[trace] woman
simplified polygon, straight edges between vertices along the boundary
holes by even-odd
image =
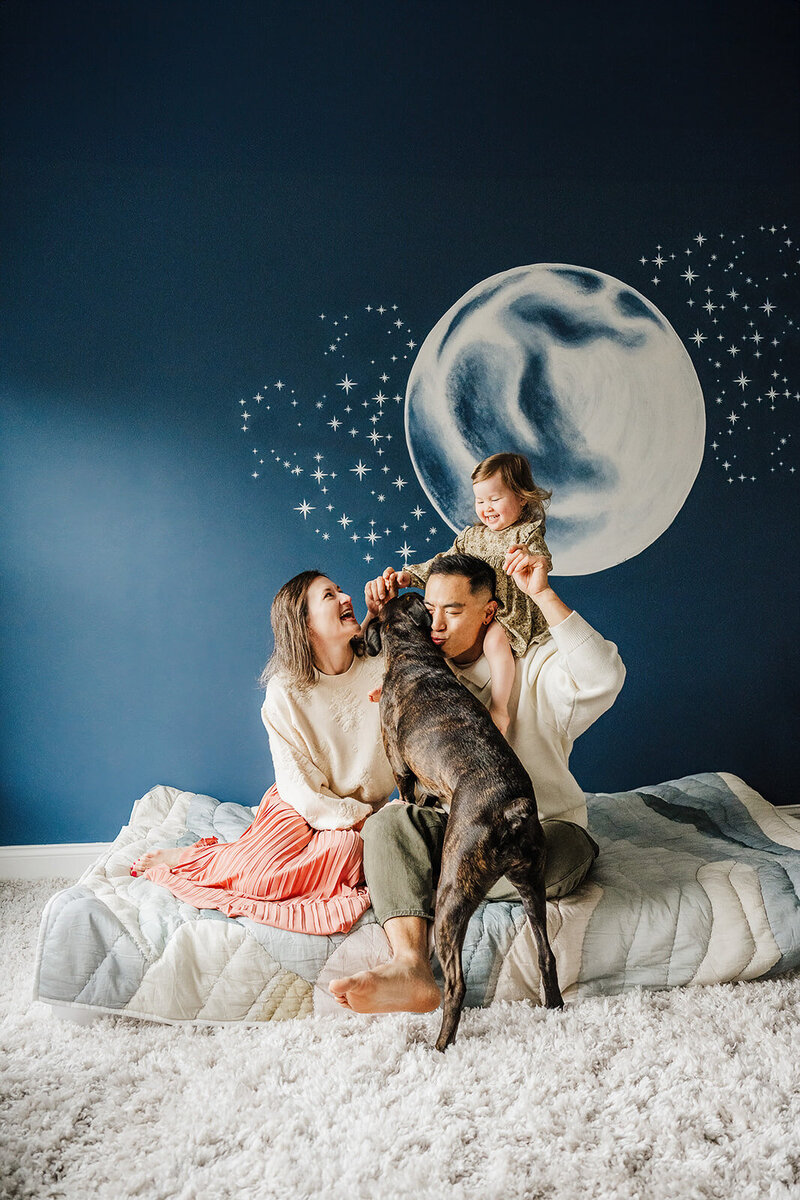
[[[156,850],[146,853],[130,868],[133,875],[143,874],[197,908],[215,908],[230,916],[246,916],[263,923],[298,932],[324,934],[347,931],[370,905],[363,879],[361,826],[366,818],[385,803],[396,785],[383,748],[377,705],[369,702],[369,693],[381,684],[382,660],[365,657],[351,598],[321,573],[307,570],[284,584],[270,608],[275,650],[261,678],[267,689],[261,714],[268,733],[277,782],[265,795],[252,824],[236,842],[218,845],[216,838],[204,839],[190,848]]]

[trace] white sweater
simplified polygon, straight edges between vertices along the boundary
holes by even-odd
[[[383,805],[395,788],[395,781],[384,750],[380,727],[379,704],[370,702],[367,694],[382,683],[384,664],[381,656],[374,658],[356,658],[347,673],[331,676],[317,672],[317,684],[299,694],[278,676],[270,680],[261,712],[268,734],[278,791],[282,799],[297,810],[314,829],[349,829]]]
[[[511,722],[506,736],[534,783],[540,818],[569,820],[587,827],[587,812],[584,794],[568,768],[573,741],[612,705],[623,684],[626,672],[615,645],[604,639],[575,611],[549,631],[551,635],[516,661],[516,677],[509,703]],[[487,706],[491,697],[491,674],[485,655],[465,668],[450,664],[458,678]]]
[[[383,682],[384,657],[356,658],[348,672],[334,677],[317,673],[317,684],[298,696],[278,677],[269,682],[261,714],[268,733],[278,789],[282,799],[296,809],[314,829],[348,829],[384,805],[396,786],[382,743],[378,704],[368,701],[368,693]],[[624,682],[625,670],[616,648],[575,612],[550,630],[550,636],[517,661],[516,679],[508,707],[512,717],[507,738],[534,782],[540,817],[565,819],[587,826],[585,796],[567,766],[574,739],[612,705]],[[453,670],[459,679],[488,706],[491,696],[491,676],[485,655],[473,664]]]

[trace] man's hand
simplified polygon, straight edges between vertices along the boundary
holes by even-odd
[[[365,587],[365,601],[369,615],[375,617],[386,601],[397,596],[399,588],[397,581],[397,573],[390,567],[384,574],[368,582]],[[391,575],[387,578],[389,571]]]
[[[535,600],[537,594],[550,590],[548,580],[549,564],[548,559],[540,555],[532,555],[525,545],[512,545],[507,552],[504,567],[505,572],[510,575],[519,588]]]
[[[546,558],[531,555],[526,547],[514,545],[508,550],[504,566],[505,571],[509,574],[519,589],[530,597],[538,606],[549,626],[557,625],[568,617],[573,611],[556,595],[548,581],[548,564]]]

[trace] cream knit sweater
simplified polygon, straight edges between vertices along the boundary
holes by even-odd
[[[318,675],[318,683],[299,695],[277,677],[269,682],[261,714],[267,730],[279,794],[316,829],[348,829],[382,806],[396,787],[383,747],[378,704],[368,701],[368,693],[382,682],[383,657],[355,659],[349,671],[337,676]],[[604,638],[574,611],[516,662],[516,678],[509,705],[512,719],[507,738],[534,782],[540,816],[587,824],[585,796],[567,766],[573,741],[612,705],[624,682],[625,670],[615,645]],[[474,664],[453,670],[459,679],[488,706],[492,682],[487,661],[483,655]]]
[[[566,619],[551,628],[549,636],[516,661],[516,677],[509,704],[511,723],[506,737],[534,783],[540,819],[561,818],[587,827],[586,797],[568,767],[573,741],[612,705],[623,684],[626,672],[615,645],[604,638],[574,611]],[[464,668],[452,665],[456,675],[487,707],[491,697],[491,676],[485,655]]]
[[[261,712],[269,737],[278,793],[316,829],[348,829],[382,806],[395,789],[395,781],[384,750],[380,727],[379,704],[370,702],[367,694],[382,683],[384,663],[382,656],[375,658],[355,658],[347,673],[331,676],[317,672],[317,683],[301,694],[277,676],[269,682]]]

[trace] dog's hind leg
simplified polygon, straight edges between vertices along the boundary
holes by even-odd
[[[540,873],[532,867],[507,871],[507,876],[520,893],[536,944],[545,1007],[558,1008],[563,1007],[563,1001],[558,980],[554,956],[548,939],[546,919],[546,905],[544,883]]]
[[[436,951],[441,965],[444,979],[443,1018],[436,1044],[436,1050],[444,1051],[455,1039],[466,989],[463,976],[462,957],[462,948],[469,920],[477,905],[452,885],[443,887],[440,882],[436,903],[435,932]]]

